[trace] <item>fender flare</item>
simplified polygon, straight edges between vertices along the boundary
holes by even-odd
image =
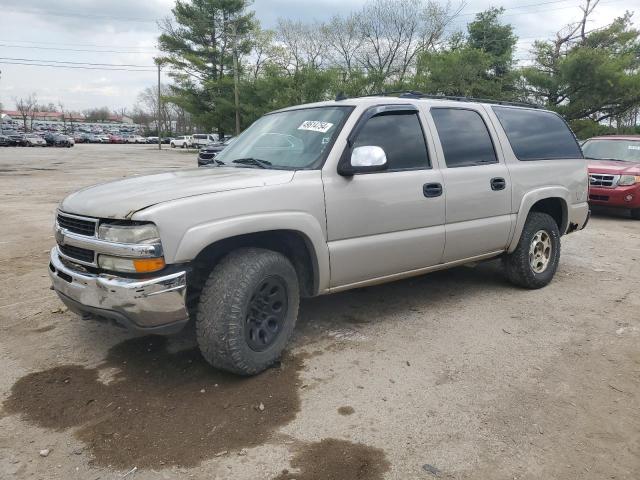
[[[329,253],[324,230],[315,217],[307,213],[296,211],[280,211],[266,213],[246,215],[221,219],[192,227],[185,232],[177,246],[174,262],[178,263],[192,261],[203,250],[210,245],[227,238],[262,232],[284,230],[291,231],[301,234],[306,240],[307,246],[310,250],[311,260],[314,264],[314,272],[317,276],[317,293],[322,293],[328,289],[330,278]]]
[[[519,242],[526,220],[531,209],[538,201],[550,198],[559,198],[562,202],[562,221],[559,234],[564,235],[567,229],[568,217],[568,206],[571,202],[571,193],[566,187],[560,186],[551,186],[530,191],[525,194],[521,201],[517,216],[512,238],[507,249],[507,253],[512,253],[516,248]]]

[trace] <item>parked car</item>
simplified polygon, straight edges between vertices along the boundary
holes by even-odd
[[[216,163],[214,159],[221,152],[234,141],[235,137],[227,139],[224,143],[215,143],[201,148],[198,155],[198,166],[215,165]]]
[[[65,135],[52,133],[47,133],[44,138],[48,146],[62,147],[66,147],[68,148],[72,147],[75,143],[72,138]]]
[[[112,134],[110,135],[109,136],[109,143],[116,144],[120,144],[125,143],[125,139],[121,136],[116,134]]]
[[[589,181],[590,185],[589,194],[589,202],[594,205],[625,209],[630,211],[632,218],[640,220],[640,135],[631,135],[629,136],[611,136],[595,137],[586,141],[582,147],[585,156],[588,160]]]
[[[12,142],[12,146],[24,146],[23,139],[24,134],[20,133],[11,133],[7,135],[11,141]]]
[[[98,138],[101,144],[102,143],[111,143],[111,137],[112,136],[103,134],[104,135],[99,135]]]
[[[146,139],[143,137],[139,135],[132,135],[127,138],[127,142],[137,144],[146,143]]]
[[[21,142],[23,146],[34,147],[38,146],[42,147],[46,147],[47,143],[44,138],[38,135],[32,134],[27,134],[22,137]]]
[[[179,147],[182,148],[191,148],[192,146],[192,137],[190,136],[180,136],[170,141],[170,146],[173,148]]]
[[[162,137],[161,139],[161,143],[164,144],[170,144],[170,143],[173,139],[173,137]]]
[[[12,139],[8,136],[4,135],[0,135],[0,146],[14,146],[15,144]]]
[[[158,142],[158,137],[156,136],[157,137],[149,136],[151,137],[146,137],[147,143],[150,144],[157,144]]]
[[[192,145],[196,148],[200,148],[209,145],[209,144],[217,142],[219,138],[217,134],[193,134],[192,137]]]
[[[217,156],[218,167],[134,177],[83,189],[65,198],[59,206],[55,229],[56,247],[51,250],[49,272],[55,291],[73,312],[110,319],[135,330],[159,334],[177,332],[192,320],[196,324],[197,341],[204,358],[215,367],[243,375],[257,374],[276,362],[293,332],[300,299],[384,282],[501,256],[507,278],[520,287],[536,289],[551,283],[560,260],[560,236],[585,228],[589,212],[586,162],[572,132],[562,118],[553,112],[509,105],[427,98],[412,94],[403,98],[369,97],[319,103],[280,110],[258,120]]]

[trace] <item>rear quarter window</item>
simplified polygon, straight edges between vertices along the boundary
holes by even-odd
[[[558,159],[579,159],[583,158],[582,152],[573,134],[563,119],[559,116],[551,112],[509,107],[494,106],[492,108],[506,134],[515,156],[522,161]]]

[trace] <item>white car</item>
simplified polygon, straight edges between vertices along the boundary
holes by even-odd
[[[142,137],[138,135],[133,135],[126,137],[127,144],[128,143],[133,143],[137,144],[142,143],[146,143],[146,140]]]
[[[196,148],[200,148],[219,141],[219,136],[216,134],[194,134],[192,140],[192,145]]]
[[[29,134],[24,136],[23,141],[25,146],[35,147],[36,146],[46,147],[47,145],[46,141],[41,137],[37,135],[31,134]]]
[[[186,148],[191,148],[193,145],[193,140],[192,136],[181,136],[171,140],[170,143],[171,148],[177,148],[175,147]]]

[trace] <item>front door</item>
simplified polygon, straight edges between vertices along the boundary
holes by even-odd
[[[369,117],[366,113],[354,130],[356,136],[351,139],[351,149],[361,146],[378,146],[384,150],[387,158],[387,169],[381,172],[363,173],[345,177],[334,171],[323,171],[325,190],[328,240],[331,268],[331,288],[356,284],[434,265],[441,261],[444,245],[445,202],[440,171],[432,169],[429,152],[423,129],[424,120],[417,110],[400,109],[395,111],[390,107],[384,107],[388,109]]]

